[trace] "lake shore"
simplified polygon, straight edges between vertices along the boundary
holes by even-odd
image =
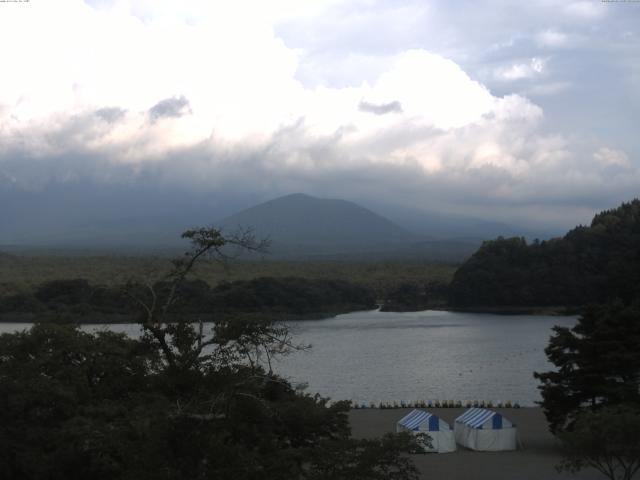
[[[578,315],[583,307],[575,306],[473,306],[465,307],[441,304],[415,307],[406,306],[391,308],[383,304],[380,310],[384,312],[394,312],[403,313],[424,311],[428,310],[457,312],[464,313],[482,313],[500,315],[535,315],[558,316],[569,316]]]
[[[595,480],[603,478],[601,474],[593,469],[584,471],[576,475],[556,472],[555,466],[561,461],[561,452],[557,441],[548,430],[547,422],[540,408],[533,407],[514,409],[495,409],[517,425],[521,449],[511,452],[476,452],[459,447],[456,452],[445,454],[433,454],[411,455],[420,471],[422,479],[437,480],[521,480],[574,479]],[[371,438],[395,431],[395,423],[412,409],[358,409],[350,411],[349,418],[353,435],[357,438]],[[453,426],[455,418],[464,412],[465,408],[428,408],[427,410],[437,415]]]
[[[375,310],[387,313],[410,313],[428,311],[434,311],[504,315],[534,315],[557,316],[570,316],[579,314],[582,307],[551,306],[535,307],[537,306],[525,307],[513,306],[491,307],[476,306],[472,307],[458,307],[439,304],[425,307],[414,308],[407,306],[403,308],[385,308],[385,304],[378,304],[365,309],[361,307],[353,308],[335,308],[317,312],[296,313],[271,311],[255,312],[231,311],[226,314],[239,318],[269,320],[279,322],[285,322],[329,319],[341,315]],[[120,324],[137,323],[138,315],[117,313],[106,313],[95,311],[82,314],[70,312],[57,312],[45,311],[43,312],[10,312],[0,314],[0,323],[64,323],[87,324]],[[192,321],[197,322],[200,318],[205,322],[214,321],[216,315],[220,314],[203,313],[201,314],[186,314],[185,317],[192,317]]]
[[[500,315],[534,315],[557,316],[571,316],[579,314],[583,307],[567,306],[478,306],[464,307],[448,306],[445,308],[433,308],[436,309],[466,313],[484,313]]]
[[[38,313],[30,312],[11,312],[0,314],[0,323],[19,323],[24,324],[47,323],[65,323],[82,325],[109,324],[117,325],[139,323],[137,314],[129,314],[92,312],[84,314],[45,312]],[[254,320],[267,320],[278,322],[321,320],[332,318],[344,314],[370,311],[376,309],[372,307],[368,309],[356,308],[350,308],[336,309],[317,312],[296,313],[267,311],[263,312],[244,312],[240,311],[193,314],[174,315],[174,317],[188,320],[195,323],[201,320],[205,322],[213,322],[224,315],[235,319]]]

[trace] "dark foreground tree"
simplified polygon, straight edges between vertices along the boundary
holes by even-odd
[[[630,404],[640,405],[640,311],[637,305],[625,306],[621,302],[608,305],[589,308],[581,317],[574,328],[554,327],[554,333],[545,351],[549,359],[556,367],[555,371],[533,374],[541,382],[542,406],[553,433],[557,433],[570,429],[579,414],[588,409],[595,410],[608,405]]]
[[[595,468],[611,480],[631,480],[640,467],[640,411],[639,407],[618,406],[614,407],[606,407],[596,412],[586,411],[579,415],[572,430],[559,435],[565,450],[565,457],[559,469],[576,473],[587,467]]]
[[[199,259],[208,254],[221,261],[228,253],[227,247],[262,248],[250,235],[226,237],[213,228],[188,231],[183,235],[192,241],[193,249],[182,259],[175,261],[173,271],[162,280],[164,286],[160,292],[151,281],[143,288],[133,283],[127,294],[140,306],[143,333],[139,341],[112,333],[87,334],[71,326],[37,325],[29,331],[0,337],[0,478],[23,479],[129,479],[152,480],[213,479],[254,480],[289,479],[417,479],[416,469],[405,453],[417,450],[410,436],[389,436],[374,440],[357,440],[350,437],[347,402],[330,403],[327,399],[298,391],[271,370],[271,360],[297,348],[285,327],[265,321],[242,321],[226,318],[217,319],[211,332],[205,332],[203,323],[194,324],[170,313],[180,299],[181,286]]]

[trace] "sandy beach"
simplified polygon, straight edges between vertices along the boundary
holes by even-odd
[[[421,478],[432,480],[525,480],[570,479],[601,480],[605,477],[595,470],[584,471],[576,475],[565,473],[559,474],[555,468],[561,458],[557,442],[548,430],[545,417],[539,408],[522,408],[518,409],[495,409],[517,425],[521,449],[511,452],[475,452],[459,447],[455,453],[414,455],[413,458],[421,473]],[[350,419],[353,435],[358,438],[371,438],[395,431],[395,423],[412,409],[393,409],[387,410],[365,409],[350,411]],[[428,410],[453,425],[454,419],[466,410],[458,408],[432,408]]]

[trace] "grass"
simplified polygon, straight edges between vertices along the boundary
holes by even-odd
[[[345,261],[287,261],[254,260],[234,262],[227,270],[214,262],[204,262],[197,266],[193,276],[206,281],[213,286],[223,281],[243,280],[266,276],[277,277],[291,276],[312,279],[341,279],[369,287],[380,295],[399,284],[430,281],[449,282],[458,266],[449,264],[436,264],[425,260]],[[0,255],[0,294],[29,289],[46,281],[61,279],[84,278],[93,284],[112,285],[122,284],[133,278],[156,278],[169,270],[171,261],[166,257],[142,256],[18,256]]]

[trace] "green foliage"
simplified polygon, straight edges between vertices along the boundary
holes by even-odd
[[[276,278],[262,278],[221,284],[212,291],[211,306],[215,311],[284,312],[301,315],[322,312],[360,310],[375,307],[375,299],[373,293],[366,288],[338,280],[310,280],[292,277]]]
[[[271,370],[271,359],[302,347],[295,346],[286,327],[266,321],[218,320],[210,332],[205,332],[201,323],[195,325],[179,312],[182,292],[197,292],[201,284],[183,290],[196,259],[208,254],[223,255],[219,249],[228,241],[249,250],[257,245],[247,236],[227,240],[206,229],[188,232],[194,247],[185,258],[175,261],[172,271],[148,285],[130,284],[125,294],[140,308],[141,339],[134,340],[112,333],[86,334],[71,326],[37,325],[27,332],[0,335],[0,477],[19,480],[98,479],[153,480],[214,479],[218,480],[309,479],[417,479],[417,469],[405,454],[418,448],[410,436],[390,436],[372,440],[351,439],[347,416],[349,402],[330,403],[328,399],[299,392]],[[54,289],[49,298],[70,299],[66,288]]]
[[[317,279],[313,280],[292,277],[274,278],[263,277],[251,280],[222,283],[212,289],[205,281],[197,279],[183,280],[178,287],[172,307],[174,313],[197,315],[211,315],[246,314],[299,316],[336,313],[375,308],[375,298],[370,289],[344,281]],[[131,313],[136,303],[126,293],[124,285],[111,287],[91,285],[84,279],[48,281],[37,287],[33,295],[18,293],[0,298],[0,313],[39,313],[43,319],[46,314],[65,313],[70,321],[76,320],[89,321],[95,314],[120,315]],[[154,282],[152,291],[141,282],[131,282],[126,287],[132,294],[151,303],[153,294],[160,301],[170,295],[173,283],[167,279]],[[98,316],[101,321],[109,320],[103,316]]]
[[[138,342],[117,334],[106,332],[90,335],[68,326],[48,325],[36,325],[28,332],[0,335],[0,452],[1,478],[23,479],[38,478],[79,478],[79,472],[83,472],[87,478],[114,478],[122,448],[129,445],[127,434],[133,434],[129,424],[147,402],[146,394],[150,389],[151,378],[149,373],[156,363],[154,352]]]
[[[236,325],[220,326],[213,337],[212,349],[192,362],[186,362],[198,341],[197,331],[176,329],[171,347],[181,361],[167,363],[149,338],[138,342],[113,333],[85,334],[70,326],[36,325],[29,332],[0,336],[0,422],[0,461],[2,478],[22,479],[115,478],[138,479],[177,479],[210,478],[214,479],[377,478],[411,479],[417,476],[411,461],[399,453],[416,447],[407,439],[393,437],[362,441],[350,438],[347,416],[348,402],[329,404],[327,399],[295,391],[287,381],[267,372],[257,364],[241,361],[252,348],[262,348],[261,342],[274,335],[282,338],[282,333],[267,324],[256,330],[255,321],[240,328]]]
[[[440,282],[431,281],[421,283],[415,282],[409,282],[403,283],[390,291],[387,296],[385,303],[382,307],[382,311],[417,311],[424,310],[435,307],[441,307],[447,304],[448,290],[448,285]]]
[[[261,261],[236,260],[232,270],[223,269],[212,259],[201,258],[191,273],[191,278],[206,281],[212,288],[222,282],[232,282],[238,280],[249,280],[262,277],[294,277],[312,280],[317,279],[331,280],[336,279],[363,286],[374,291],[377,298],[385,298],[387,293],[403,283],[422,283],[426,281],[435,281],[446,284],[450,281],[457,266],[412,259],[405,261],[400,260],[340,261],[336,260],[280,261],[272,260],[268,258]],[[96,286],[115,287],[125,284],[129,279],[146,277],[150,275],[162,276],[174,268],[168,257],[139,256],[133,257],[111,255],[107,256],[6,256],[0,256],[0,296],[22,292],[27,293],[45,282],[81,278]]]
[[[634,475],[640,468],[640,409],[636,406],[623,406],[607,407],[597,411],[585,411],[579,415],[572,430],[561,434],[560,437],[566,454],[558,470],[565,470],[576,473],[587,467],[595,468],[611,480],[631,480]]]
[[[451,300],[457,306],[574,306],[605,302],[620,298],[628,302],[640,296],[640,200],[636,199],[613,210],[603,212],[595,216],[590,227],[576,227],[562,238],[528,244],[523,238],[499,239],[487,242],[455,273],[451,286]]]
[[[80,304],[89,302],[92,293],[92,289],[87,281],[82,279],[73,279],[69,280],[60,280],[42,283],[35,291],[34,297],[44,303]]]
[[[640,405],[640,310],[637,305],[625,306],[619,302],[615,304],[588,308],[573,329],[562,327],[554,327],[554,333],[545,352],[557,370],[534,374],[541,382],[542,405],[553,432],[560,432],[571,428],[579,414],[586,409],[596,409],[603,406],[627,403]]]

